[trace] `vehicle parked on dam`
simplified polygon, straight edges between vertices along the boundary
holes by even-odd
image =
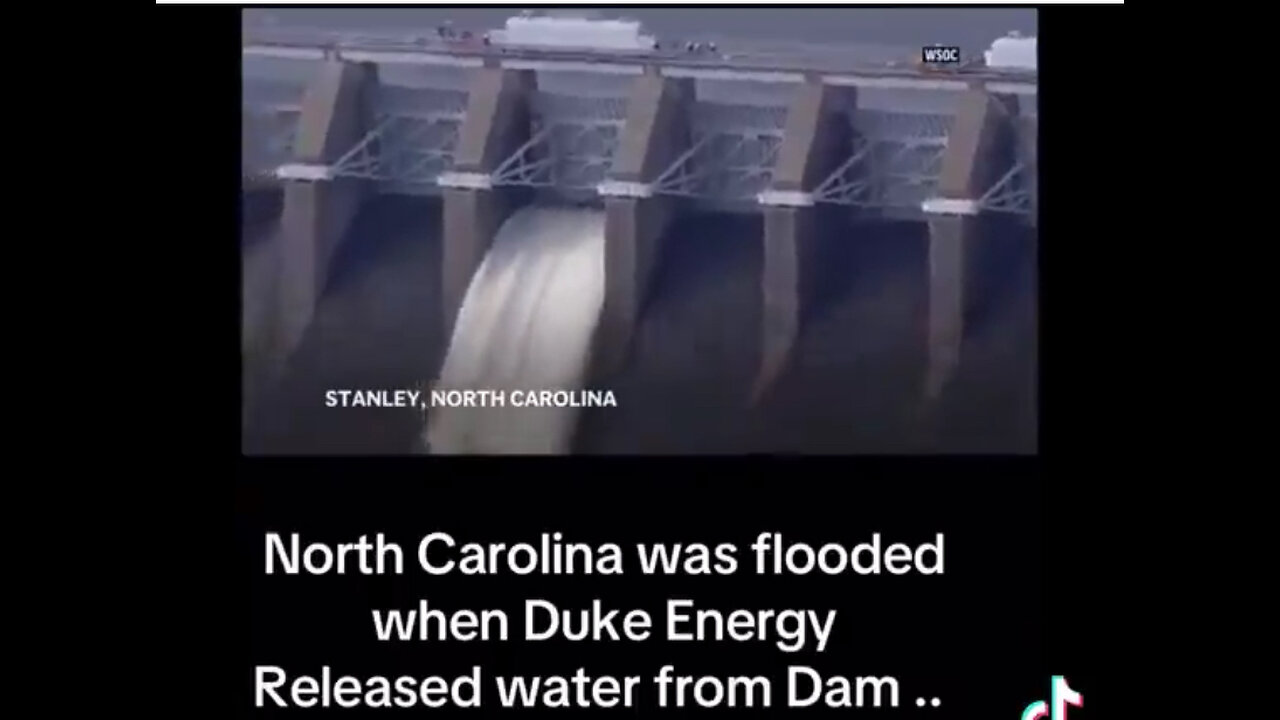
[[[502,51],[531,50],[551,50],[597,52],[627,55],[684,55],[718,56],[717,44],[713,41],[693,40],[662,40],[645,32],[641,22],[630,19],[605,19],[577,14],[543,14],[528,12],[508,19],[503,27],[484,34],[484,44]]]
[[[492,44],[497,47],[634,52],[651,52],[658,43],[657,38],[643,33],[641,23],[631,19],[601,19],[590,17],[525,13],[508,19],[503,28],[488,33]]]
[[[994,41],[983,57],[986,67],[995,68],[1029,71],[1033,72],[1037,70],[1037,40],[1035,36],[1027,37],[1016,31],[1011,31],[1005,36]]]

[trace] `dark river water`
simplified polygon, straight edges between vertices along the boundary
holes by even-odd
[[[1033,236],[1014,229],[994,234],[986,272],[985,300],[976,310],[958,376],[931,413],[921,412],[919,383],[924,364],[927,240],[924,225],[911,223],[841,228],[823,256],[829,279],[802,337],[794,365],[758,407],[747,403],[758,360],[761,304],[762,224],[758,217],[706,215],[687,217],[674,228],[626,370],[611,382],[620,407],[590,411],[579,425],[578,453],[669,453],[808,452],[816,453],[1033,452],[1036,446],[1036,274]],[[313,323],[279,385],[264,392],[246,424],[245,450],[252,453],[396,453],[410,451],[421,426],[421,417],[413,410],[324,408],[324,391],[336,388],[409,388],[435,375],[447,345],[440,323],[439,201],[386,197],[371,201],[354,225]],[[255,232],[269,236],[270,225]]]

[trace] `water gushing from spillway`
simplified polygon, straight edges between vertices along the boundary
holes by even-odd
[[[591,344],[604,296],[604,213],[589,209],[527,207],[514,214],[500,229],[491,248],[472,279],[457,318],[440,377],[432,390],[502,390],[507,400],[505,407],[432,407],[425,433],[425,444],[432,454],[554,454],[569,453],[580,409],[569,407],[512,407],[512,391],[582,390],[588,368]]]

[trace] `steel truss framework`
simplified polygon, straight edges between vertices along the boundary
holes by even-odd
[[[569,191],[592,191],[606,179],[613,162],[626,116],[626,98],[612,96],[590,97],[571,96],[539,92],[531,97],[531,137],[499,165],[490,175],[491,186],[516,186],[559,189]]]
[[[851,155],[813,191],[813,201],[881,210],[918,211],[924,201],[934,197],[953,116],[859,111],[853,118],[854,143]],[[1028,215],[1031,211],[1031,196],[1028,179],[1028,166],[1019,158],[973,203],[976,211]]]
[[[880,112],[861,110],[851,116],[853,138],[850,156],[813,190],[813,201],[882,210],[918,211],[925,200],[932,196],[938,180],[953,118],[949,115]]]
[[[691,144],[652,184],[652,193],[733,203],[751,201],[770,184],[781,144],[786,115],[786,107],[696,103],[693,107],[691,121]]]
[[[374,128],[330,167],[330,176],[374,181],[397,189],[411,191],[417,188],[434,185],[440,174],[451,167],[457,142],[459,118],[449,115],[428,116],[383,114],[376,117]]]
[[[919,212],[924,201],[934,197],[953,117],[945,114],[902,113],[859,110],[849,116],[854,138],[849,156],[811,192],[814,202],[884,210]],[[651,193],[733,203],[752,202],[770,186],[784,131],[787,107],[696,103],[691,108],[691,145],[651,183]],[[451,167],[467,102],[466,92],[383,87],[375,104],[375,127],[329,168],[330,176],[373,180],[393,192],[429,192]],[[538,92],[531,97],[531,137],[489,174],[491,186],[519,186],[593,192],[608,178],[626,117],[626,98],[613,96],[575,96]],[[248,174],[263,174],[290,160],[299,112],[274,101],[276,93],[270,93],[271,103],[245,106],[245,167]],[[1034,159],[1023,154],[973,204],[978,211],[1031,215]]]
[[[466,92],[423,90],[388,87],[381,90],[376,102],[373,128],[328,168],[331,176],[375,181],[393,192],[420,193],[432,189],[441,174],[452,168],[461,122],[465,116]]]
[[[976,202],[976,206],[979,211],[987,212],[1006,213],[1024,216],[1030,216],[1033,208],[1030,178],[1030,168],[1022,161],[1018,159]]]

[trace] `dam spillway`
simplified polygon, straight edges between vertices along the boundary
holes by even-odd
[[[1026,215],[967,212],[1033,157],[1034,105],[976,87],[877,107],[877,92],[815,83],[783,86],[666,78],[659,73],[584,81],[573,74],[488,67],[407,77],[402,68],[325,61],[304,88],[304,102],[277,105],[300,114],[286,152],[294,161],[280,192],[282,209],[261,255],[279,262],[269,323],[257,301],[255,320],[272,339],[256,343],[280,366],[248,433],[261,451],[404,452],[422,425],[418,414],[371,410],[363,429],[319,441],[362,411],[306,413],[330,387],[407,387],[438,379],[467,294],[496,239],[523,208],[586,204],[603,218],[604,286],[592,338],[594,383],[617,389],[620,408],[584,412],[572,447],[579,452],[1027,450],[1034,442],[1034,359],[1033,225]],[[399,243],[410,265],[391,269],[373,248]],[[1001,339],[981,340],[982,312],[1010,325]],[[397,279],[377,288],[355,278],[363,261],[367,272]],[[389,286],[423,304],[401,313]],[[985,403],[1000,419],[964,414]],[[673,428],[694,418],[706,428],[675,433]],[[343,331],[361,349],[334,347]],[[996,304],[1002,286],[1022,299]],[[1000,276],[980,272],[1005,263]],[[981,351],[983,341],[1005,349]]]
[[[756,406],[747,406],[758,363],[761,298],[758,290],[763,264],[763,224],[759,216],[706,214],[681,217],[671,228],[672,252],[660,267],[626,367],[610,381],[619,407],[585,410],[580,417],[573,447],[575,453],[900,452],[1029,452],[1035,448],[1036,262],[1023,237],[1010,234],[987,309],[974,320],[975,329],[955,378],[940,401],[942,417],[931,424],[912,423],[924,350],[927,238],[920,224],[898,223],[828,253],[831,278],[799,343],[795,363],[778,380],[774,394]],[[244,435],[245,452],[276,454],[384,454],[417,451],[424,426],[420,412],[372,408],[330,409],[323,400],[328,388],[409,388],[437,376],[450,344],[440,318],[441,201],[390,196],[371,200],[352,227],[313,322],[279,382],[261,391]],[[278,226],[262,229],[264,247],[278,239]]]
[[[569,393],[581,390],[586,383],[592,341],[604,296],[604,213],[588,209],[527,207],[514,214],[502,227],[464,295],[438,381],[432,385],[432,392],[481,390],[499,394],[499,406],[433,408],[425,437],[428,450],[437,454],[553,454],[570,452],[577,425],[577,407],[517,407],[523,400],[514,394],[555,390]]]

